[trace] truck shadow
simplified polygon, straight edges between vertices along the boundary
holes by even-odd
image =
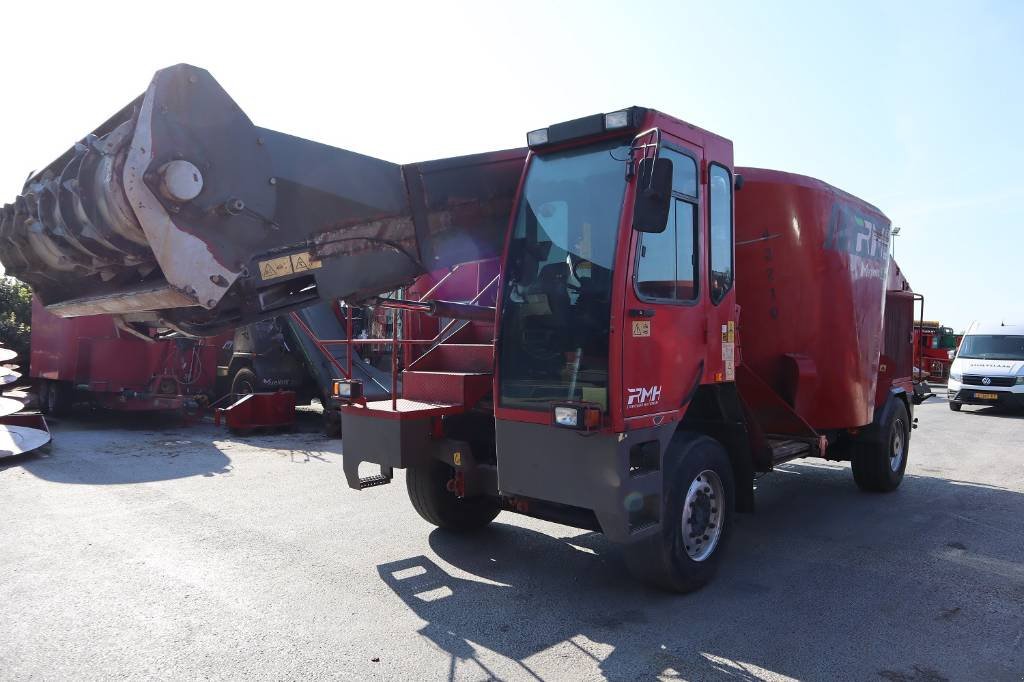
[[[612,680],[651,679],[658,675],[688,679],[756,680],[775,674],[804,679],[849,675],[856,678],[921,679],[1005,676],[1008,671],[1024,669],[1024,656],[1014,643],[1024,623],[1024,495],[1014,491],[937,478],[909,476],[899,492],[887,496],[858,493],[845,467],[789,465],[770,489],[759,491],[759,514],[741,516],[716,581],[692,595],[665,594],[635,583],[626,570],[619,549],[594,532],[563,538],[500,522],[483,532],[462,536],[435,529],[428,538],[432,551],[450,569],[423,555],[377,566],[381,578],[425,624],[419,632],[450,656],[449,679],[466,676],[465,664],[480,666],[478,675],[496,679],[491,651],[519,667],[513,677],[541,679],[530,658],[561,660],[566,677],[581,679],[600,674]],[[962,652],[956,638],[961,618],[973,618],[971,628],[988,628],[987,640],[1004,654],[989,670]],[[973,605],[989,593],[1008,606],[996,614]]]
[[[196,476],[213,476],[230,472],[230,459],[212,442],[216,438],[228,435],[207,424],[194,423],[183,429],[180,415],[169,421],[168,415],[156,413],[132,414],[102,411],[97,412],[52,421],[52,441],[46,448],[23,456],[0,460],[0,470],[17,466],[43,480],[61,483],[93,485],[116,485],[168,480]]]

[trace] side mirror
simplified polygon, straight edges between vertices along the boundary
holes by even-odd
[[[637,181],[637,193],[634,206],[633,229],[640,232],[659,233],[665,230],[669,212],[671,198],[673,169],[671,160],[664,158],[646,159],[641,161]]]

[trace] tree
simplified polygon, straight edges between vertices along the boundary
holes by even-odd
[[[30,333],[32,292],[29,286],[12,277],[0,277],[0,346],[14,350],[19,354],[18,362],[23,366],[22,373],[26,373],[30,355]]]

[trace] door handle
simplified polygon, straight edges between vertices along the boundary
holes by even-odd
[[[655,309],[645,309],[633,308],[628,311],[630,317],[639,318],[650,318],[654,317],[655,313]]]

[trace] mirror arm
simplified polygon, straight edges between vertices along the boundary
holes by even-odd
[[[654,154],[653,161],[657,160],[660,147],[661,133],[659,127],[654,127],[643,131],[634,136],[630,146],[629,161],[627,168],[626,178],[630,179],[634,173],[634,167],[635,160],[634,153],[637,149],[637,142],[648,135],[654,135],[654,140],[653,144],[643,144],[643,155],[640,160],[641,162],[647,158],[647,147],[654,146]],[[654,178],[650,178],[648,188],[650,188]]]

